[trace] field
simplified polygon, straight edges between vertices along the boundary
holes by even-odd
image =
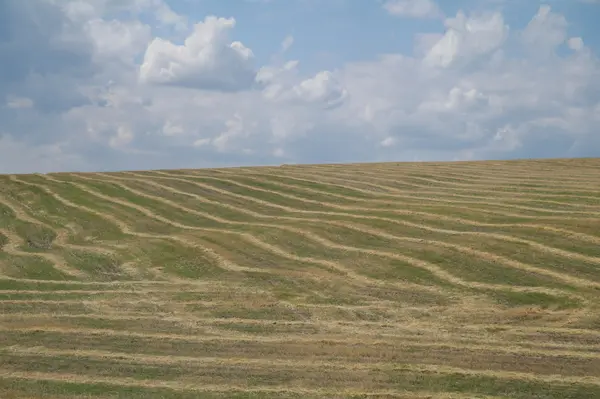
[[[187,170],[0,176],[0,398],[304,398],[339,397],[436,398],[600,398],[600,159],[558,159],[548,160],[439,163],[397,163],[291,166]]]

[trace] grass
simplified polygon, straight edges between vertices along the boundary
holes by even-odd
[[[0,398],[312,398],[333,397],[498,398],[596,398],[600,390],[600,159],[523,161],[324,165],[104,173],[0,176]]]

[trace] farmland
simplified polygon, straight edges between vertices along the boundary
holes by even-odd
[[[600,390],[600,158],[440,163],[380,163],[94,173],[0,175],[0,397],[5,398],[230,398],[396,397],[401,398],[599,398]]]

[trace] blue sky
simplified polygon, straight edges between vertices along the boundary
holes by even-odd
[[[600,156],[600,27],[600,2],[593,0],[483,0],[477,1],[387,0],[0,0],[0,169],[1,173],[199,167],[293,163],[493,159]]]

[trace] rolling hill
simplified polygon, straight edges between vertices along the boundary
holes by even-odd
[[[377,163],[95,173],[0,175],[0,398],[202,398],[379,397],[420,398],[600,398],[600,158],[439,163]]]

